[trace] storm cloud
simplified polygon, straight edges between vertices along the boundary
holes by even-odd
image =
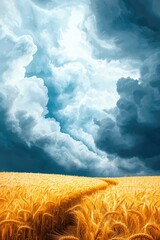
[[[147,0],[145,6],[143,1],[128,1],[66,0],[59,1],[53,0],[42,1],[38,0],[7,0],[1,0],[0,7],[0,106],[0,171],[20,171],[58,173],[97,176],[109,176],[154,174],[155,169],[159,168],[158,158],[159,154],[159,111],[158,107],[159,101],[159,34],[160,28],[159,22],[158,1],[152,1]],[[143,16],[139,13],[143,10]]]
[[[102,62],[98,63],[96,59],[92,59],[91,48],[85,37],[85,33],[82,28],[88,13],[88,7],[82,2],[76,5],[75,1],[61,1],[61,4],[55,1],[49,1],[45,2],[39,1],[1,1],[0,15],[1,15],[0,25],[1,29],[0,40],[0,67],[1,71],[0,88],[0,109],[1,113],[0,132],[0,171],[27,171],[40,172],[63,173],[83,175],[101,175],[112,174],[115,169],[114,164],[110,163],[107,155],[96,148],[92,134],[97,130],[93,118],[99,115],[99,119],[104,115],[103,111],[99,109],[95,99],[97,91],[90,81],[92,70],[97,64],[104,69],[107,65]],[[99,90],[105,98],[109,98],[112,94],[106,91]],[[92,79],[94,85],[98,79]]]
[[[160,17],[158,9],[160,9],[160,2],[156,0],[152,1],[149,0],[145,1],[120,0],[114,1],[102,1],[102,4],[98,4],[98,1],[92,1],[97,21],[97,32],[105,39],[112,39],[117,48],[117,58],[127,58],[130,62],[131,58],[139,63],[140,73],[140,77],[136,79],[129,78],[120,78],[117,82],[117,92],[119,96],[116,106],[112,111],[107,111],[108,116],[99,123],[99,129],[95,140],[98,147],[114,156],[118,156],[120,160],[126,159],[126,164],[129,158],[133,163],[136,159],[141,162],[151,169],[156,170],[160,170],[160,115],[160,47],[159,43],[160,39]]]
[[[159,154],[160,156],[160,81],[159,77],[160,73],[160,53],[157,53],[149,58],[145,61],[141,70],[141,76],[139,80],[135,80],[130,78],[123,78],[118,80],[117,87],[117,91],[120,97],[117,103],[117,107],[115,109],[115,114],[110,118],[103,120],[100,127],[98,136],[96,141],[98,146],[102,149],[112,154],[116,154],[123,158],[128,158],[137,157],[143,161],[149,166],[156,169],[160,169]]]
[[[96,0],[91,0],[91,6],[93,10],[96,20],[97,31],[99,36],[102,40],[109,41],[113,46],[110,51],[108,49],[100,47],[101,51],[97,52],[98,56],[107,57],[105,56],[110,55],[112,59],[122,58],[135,59],[140,60],[145,59],[155,52],[156,52],[159,47],[160,35],[160,13],[159,15],[160,4],[159,0],[145,0],[147,1],[139,0],[136,1],[132,0],[115,0],[111,1],[103,0],[102,1]]]

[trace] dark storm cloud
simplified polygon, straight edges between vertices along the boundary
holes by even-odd
[[[107,0],[91,0],[91,6],[93,10],[96,20],[96,24],[98,32],[100,38],[108,41],[112,40],[112,42],[116,45],[116,49],[109,51],[101,47],[101,51],[99,48],[99,54],[97,51],[96,53],[99,57],[106,58],[106,57],[110,58],[132,57],[130,58],[144,59],[150,55],[154,51],[159,47],[160,35],[160,15],[158,9],[160,9],[160,0],[136,0],[138,1],[130,0],[115,0],[111,1]]]
[[[11,131],[10,125],[7,119],[8,112],[7,107],[7,100],[3,94],[1,92],[0,97],[0,104],[1,102],[0,109],[0,164],[0,171],[18,171],[25,172],[23,171],[34,172],[49,172],[49,168],[48,165],[50,164],[51,166],[51,160],[41,148],[34,146],[29,147],[23,140],[19,138],[19,136],[15,133],[13,129]],[[24,119],[24,113],[20,112],[16,114],[21,116],[21,120],[20,121],[23,126],[23,131],[26,133],[29,126],[30,128],[33,122],[31,118],[27,119]],[[54,162],[52,162],[52,172],[56,173],[64,171]]]
[[[66,169],[59,165],[48,155],[43,151],[42,147],[35,146],[28,146],[25,141],[18,136],[9,126],[7,119],[8,112],[5,105],[5,100],[1,93],[0,98],[1,105],[0,108],[0,117],[1,115],[0,122],[0,171],[28,172],[52,173],[61,174],[73,174],[73,170],[71,169],[66,170]],[[24,132],[29,132],[29,128],[32,127],[34,120],[30,118],[25,120],[25,113],[20,112],[16,115],[19,115],[19,118],[22,125],[24,136],[26,133]],[[87,170],[78,169],[74,170],[74,175],[93,175]],[[39,140],[39,145],[43,141],[43,139]],[[46,138],[45,141],[46,144]]]
[[[106,119],[102,121],[99,130],[96,141],[98,147],[103,150],[111,154],[115,154],[122,158],[131,158],[136,157],[138,158],[151,168],[156,170],[160,170],[160,98],[160,53],[158,53],[153,55],[145,61],[142,67],[141,72],[141,76],[139,80],[135,80],[130,78],[123,78],[118,80],[117,85],[117,91],[120,97],[118,101],[116,106],[115,111],[111,118]]]
[[[108,118],[101,121],[98,133],[96,139],[96,143],[99,148],[114,156],[118,156],[120,160],[126,159],[126,163],[132,159],[133,162],[140,160],[143,164],[151,169],[160,170],[160,83],[160,13],[159,15],[160,4],[160,0],[136,0],[114,0],[112,1],[102,0],[101,3],[97,0],[92,0],[91,5],[95,16],[97,29],[99,36],[105,41],[112,41],[116,47],[111,54],[104,49],[100,49],[96,54],[102,58],[108,55],[108,59],[113,58],[117,59],[124,58],[130,60],[138,60],[140,71],[140,78],[136,80],[129,77],[119,79],[117,83],[117,91],[119,95],[119,99],[114,110],[108,112]]]
[[[159,96],[158,63],[159,55],[153,55],[159,47],[159,1],[137,1],[107,0],[46,0],[0,0],[0,7],[0,116],[0,171],[22,171],[87,175],[116,176],[126,174],[131,175],[136,174],[141,175],[154,173],[144,162],[152,160],[152,169],[157,168],[157,157],[159,153],[159,121],[158,108]],[[129,76],[133,78],[139,77],[139,69],[143,61],[150,55],[154,56],[147,60],[141,70],[141,80],[135,80],[128,78],[124,78],[118,81],[117,88],[120,98],[115,109],[108,112],[102,109],[115,107],[117,97],[115,90],[117,79]],[[104,151],[100,151],[95,145],[94,138],[99,127],[96,145]],[[110,119],[101,121],[106,115],[110,115]],[[97,23],[98,35],[95,30],[95,18]],[[144,153],[144,144],[148,148]],[[152,134],[153,130],[158,134]]]

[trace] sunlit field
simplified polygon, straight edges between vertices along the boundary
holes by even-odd
[[[81,177],[56,175],[21,173],[0,173],[0,240],[68,240],[120,240],[124,239],[133,240],[160,240],[160,177],[138,177],[106,179]]]

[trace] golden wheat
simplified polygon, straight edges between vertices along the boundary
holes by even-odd
[[[135,234],[129,237],[129,240],[153,240],[153,239],[150,235],[142,233],[138,234]]]
[[[76,237],[72,236],[63,236],[65,237],[60,237],[59,240],[80,240]]]
[[[47,234],[51,234],[55,231],[62,231],[66,225],[70,225],[71,220],[72,220],[69,213],[67,213],[67,209],[80,202],[83,195],[89,195],[99,190],[103,190],[107,188],[112,184],[117,184],[114,180],[107,182],[107,179],[103,180],[93,178],[69,176],[57,175],[17,173],[0,173],[0,204],[1,208],[0,215],[0,239],[4,240],[20,240],[28,239],[31,240],[43,240],[47,239]]]
[[[112,240],[120,239],[131,240],[159,240],[160,238],[160,177],[140,177],[138,178],[123,178],[119,179],[119,184],[108,189],[105,194],[101,191],[98,192],[89,197],[84,197],[81,203],[77,205],[70,209],[74,217],[76,233],[74,236],[81,240],[88,240],[92,239],[107,240],[111,239]]]
[[[154,240],[160,240],[160,177],[146,177],[124,178],[113,179],[91,178],[68,176],[57,175],[37,174],[1,173],[0,186],[0,240],[47,240],[51,239],[66,240]]]

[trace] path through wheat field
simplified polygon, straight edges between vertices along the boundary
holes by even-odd
[[[146,240],[160,240],[160,177],[137,177],[106,179],[68,176],[49,174],[13,173],[0,173],[0,240],[80,240]]]

